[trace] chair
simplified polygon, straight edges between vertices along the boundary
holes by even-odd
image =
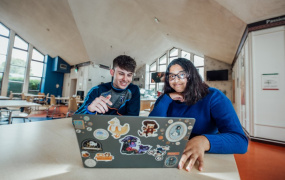
[[[74,114],[77,110],[78,109],[77,102],[76,98],[72,97],[69,99],[68,107],[68,111],[66,115],[66,117],[70,117],[69,116]]]
[[[10,91],[9,99],[12,100],[20,100],[22,98],[18,98],[14,97],[13,93],[14,92]]]
[[[58,108],[58,112],[59,110],[58,106],[59,107],[61,106],[57,104],[56,100],[54,95],[51,95],[50,98],[50,105],[47,109],[47,117],[48,117],[52,116],[50,117],[54,118],[54,116],[56,113],[56,112]],[[52,108],[53,108],[53,111],[51,115],[49,115],[49,109]],[[57,113],[60,114],[60,112]]]
[[[23,118],[23,122],[25,123],[27,118],[31,123],[31,121],[28,117],[31,112],[32,112],[32,108],[30,107],[25,107],[24,106],[23,111],[21,107],[22,112],[17,113],[19,114],[13,115],[13,112],[11,118],[11,123],[12,123],[14,118]],[[33,97],[27,97],[26,101],[29,102],[33,102]]]
[[[21,100],[25,100],[26,98],[26,97],[24,93],[22,93],[21,96]]]
[[[25,123],[27,118],[31,123],[31,121],[28,117],[29,115],[32,111],[31,107],[24,107],[23,112],[18,113],[20,114],[13,115],[12,113],[11,119],[11,123],[12,123],[14,118],[23,118],[23,122]]]

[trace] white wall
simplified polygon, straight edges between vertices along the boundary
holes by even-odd
[[[204,58],[204,79],[207,84],[211,87],[214,87],[226,93],[226,95],[231,101],[232,99],[232,74],[231,65],[220,61],[206,56]],[[225,70],[223,69],[228,69],[228,81],[206,81],[206,72],[212,70]]]
[[[76,90],[77,91],[84,91],[84,95],[86,96],[89,90],[94,86],[96,86],[102,83],[109,82],[111,81],[111,78],[110,71],[105,69],[99,68],[99,66],[94,64],[92,64],[88,66],[79,67],[78,71],[76,74],[74,67],[73,70],[72,68],[70,73],[66,73],[64,76],[63,91],[63,96],[70,96],[71,79],[77,79]]]
[[[254,106],[254,123],[255,125],[254,132],[254,136],[285,141],[285,119],[284,115],[285,109],[285,26],[284,26],[274,28],[258,31],[252,33],[252,42],[253,84],[253,92],[254,96],[253,100]],[[278,73],[279,79],[279,90],[262,90],[261,83],[262,85],[262,74],[269,74],[272,73]]]
[[[271,140],[285,141],[285,120],[284,116],[285,108],[285,26],[278,27],[257,31],[249,33],[248,37],[236,62],[233,68],[236,82],[235,90],[236,94],[235,108],[242,124],[251,136],[255,138],[263,138]],[[263,74],[271,74],[274,73],[278,73],[279,80],[278,85],[279,90],[263,90],[262,79]],[[242,79],[245,79],[245,91],[242,91]],[[244,94],[245,101],[240,100]]]

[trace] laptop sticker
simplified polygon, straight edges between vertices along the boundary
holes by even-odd
[[[84,121],[82,120],[74,120],[73,122],[75,129],[85,129]]]
[[[89,121],[90,119],[90,117],[89,116],[85,116],[82,118],[86,121]]]
[[[120,120],[116,117],[115,117],[109,121],[108,122],[109,126],[108,127],[108,131],[113,134],[111,135],[116,139],[120,138],[123,135],[127,134],[129,132],[130,128],[129,124],[127,123],[125,123],[122,127],[120,124]]]
[[[87,127],[86,130],[88,131],[92,131],[92,128],[91,127]]]
[[[141,132],[139,129],[138,132],[139,136],[144,137],[155,137],[159,135],[155,132],[157,132],[159,128],[159,124],[154,120],[147,120],[149,119],[142,121],[142,123]]]
[[[153,146],[147,145],[143,145],[138,137],[132,136],[125,136],[125,137],[119,140],[119,141],[121,144],[121,154],[130,155],[134,155],[144,154],[149,151],[152,147]]]
[[[169,146],[163,146],[157,145],[156,149],[155,149],[148,151],[148,154],[154,156],[155,158],[155,160],[160,161],[164,160],[163,159],[163,157],[170,148]]]
[[[91,139],[93,140],[87,139],[89,140],[84,140],[82,143],[82,150],[98,151],[101,151],[102,149],[102,147],[100,143],[95,140]]]
[[[107,130],[103,129],[96,129],[93,133],[94,137],[97,139],[102,140],[106,140],[109,136],[109,132],[108,134]]]
[[[106,152],[104,153],[97,153],[94,158],[96,161],[112,161],[114,158],[113,154],[112,156],[110,152]]]
[[[77,132],[75,133],[81,133],[81,130],[79,129],[74,130]]]
[[[171,167],[175,166],[178,162],[178,158],[175,156],[171,156],[167,157],[164,163],[165,166],[167,167]]]
[[[88,122],[87,125],[89,126],[93,126],[93,123],[92,122]]]
[[[84,162],[84,164],[88,167],[95,167],[96,165],[96,161],[92,159],[86,159]]]
[[[82,157],[86,158],[90,156],[90,153],[87,151],[83,151],[81,152],[82,156]]]
[[[172,124],[166,129],[165,137],[166,135],[167,140],[171,142],[175,142],[179,141],[184,138],[187,133],[187,125],[183,122],[176,122]]]

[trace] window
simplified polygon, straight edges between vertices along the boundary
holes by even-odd
[[[181,57],[186,59],[190,60],[191,56],[191,54],[187,52],[182,50],[181,53]]]
[[[166,59],[166,54],[165,54],[160,58],[159,59],[159,65],[158,72],[165,72],[166,70],[167,62],[166,64],[167,57]]]
[[[169,57],[169,62],[180,57],[183,58],[187,59],[194,63],[194,65],[198,71],[203,81],[204,79],[204,58],[196,55],[192,53],[184,51],[184,50],[177,48],[174,47],[166,52],[165,54],[153,62],[150,66],[150,82],[149,87],[151,90],[158,91],[163,91],[164,83],[156,83],[156,84],[151,82],[151,73],[156,72],[166,72],[167,66],[168,66],[167,57],[168,59]],[[158,64],[158,68],[156,68],[156,63]]]
[[[38,93],[40,90],[42,78],[43,71],[44,59],[44,55],[37,50],[35,49],[33,49],[32,59],[31,62],[30,70],[29,87],[28,92],[31,94],[38,94]]]
[[[200,57],[201,56],[194,55],[194,65],[197,69],[202,79],[203,81],[204,79],[204,58]]]
[[[0,95],[1,93],[2,85],[2,81],[5,69],[7,54],[8,47],[9,43],[10,30],[1,23],[0,24]]]
[[[23,87],[25,76],[27,60],[28,52],[28,43],[26,42],[18,36],[16,34],[15,39],[14,46],[12,50],[12,56],[11,60],[9,77],[8,92],[12,91],[16,93],[21,93],[23,89]]]
[[[149,87],[150,90],[155,89],[155,83],[151,81],[151,73],[157,72],[156,71],[156,60],[155,62],[151,64],[149,68],[150,68],[149,71],[149,75],[150,73],[149,78],[150,78],[149,81],[150,82]]]
[[[170,50],[169,54],[169,58],[170,62],[173,60],[178,58],[178,49],[176,48],[174,48]]]

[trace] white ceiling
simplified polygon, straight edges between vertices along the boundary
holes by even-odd
[[[181,48],[190,52],[211,57],[227,63],[231,64],[245,28],[246,24],[278,16],[285,14],[285,0],[177,0],[86,0],[82,1],[76,0],[0,0],[0,21],[13,30],[43,53],[48,54],[53,57],[58,56],[62,57],[65,61],[72,65],[88,61],[92,61],[98,64],[111,65],[112,61],[117,55],[124,54],[129,55],[135,58],[139,67],[143,64],[153,62],[155,58],[159,57],[168,49],[175,47]],[[159,24],[154,21],[155,17],[159,19]]]

